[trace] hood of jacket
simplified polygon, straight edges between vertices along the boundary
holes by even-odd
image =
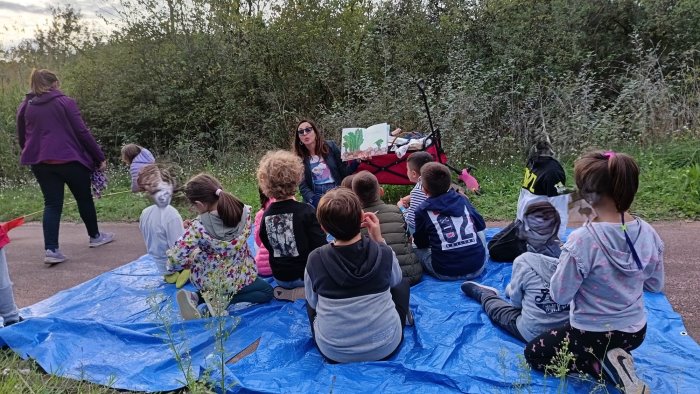
[[[36,95],[35,93],[31,92],[26,94],[26,99],[29,105],[42,105],[47,103],[57,98],[65,96],[66,95],[57,89],[53,89],[40,95]]]
[[[528,264],[537,274],[541,279],[544,283],[545,282],[549,287],[550,281],[556,270],[558,265],[558,259],[554,258],[550,258],[543,254],[532,254],[529,259],[524,259]]]
[[[592,237],[609,263],[621,273],[627,276],[636,275],[640,270],[633,256],[632,250],[628,244],[625,237],[620,224],[606,223],[588,223],[585,227]],[[635,218],[634,222],[627,222],[627,233],[637,253],[643,248],[647,248],[649,245],[637,244],[641,234],[643,225],[639,219]],[[643,270],[649,262],[649,259],[640,259],[641,269]]]
[[[376,273],[380,268],[381,255],[379,246],[376,242],[372,241],[366,236],[362,236],[361,240],[351,245],[343,246],[331,246],[331,248],[320,248],[318,249],[324,262],[324,267],[328,272],[330,277],[342,288],[359,286],[368,282],[378,274]],[[330,253],[334,247],[338,253]]]
[[[539,201],[529,204],[523,217],[522,230],[518,237],[526,240],[528,251],[544,254],[553,257],[559,257],[561,252],[560,243],[558,237],[559,228],[561,224],[561,220],[557,210],[552,204],[546,201]]]
[[[151,164],[155,162],[155,159],[152,153],[147,149],[146,148],[142,148],[140,152],[134,159],[131,164]]]
[[[211,237],[219,240],[230,241],[238,237],[242,233],[245,228],[246,223],[250,214],[250,208],[248,205],[244,205],[242,216],[238,224],[234,227],[226,226],[221,218],[216,214],[211,212],[207,212],[199,215],[198,219],[204,227],[207,232]]]
[[[449,216],[464,216],[465,205],[464,202],[465,197],[456,192],[453,188],[444,194],[434,197],[428,197],[422,205],[428,210],[440,211],[443,214]]]

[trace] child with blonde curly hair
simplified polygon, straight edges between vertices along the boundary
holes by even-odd
[[[274,290],[274,298],[293,301],[304,297],[304,272],[309,253],[315,249],[326,244],[326,237],[317,220],[314,207],[309,204],[295,201],[296,190],[303,177],[304,169],[301,158],[288,151],[277,150],[269,152],[263,156],[257,171],[257,179],[260,187],[265,195],[276,200],[270,204],[263,216],[260,227],[260,239],[269,253],[269,261],[273,276],[278,285]]]

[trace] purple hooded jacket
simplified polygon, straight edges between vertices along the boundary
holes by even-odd
[[[27,94],[26,98],[20,105],[17,112],[17,131],[19,144],[22,150],[20,161],[22,165],[32,165],[48,161],[69,162],[76,161],[91,170],[97,167],[106,157],[83,121],[79,110],[74,100],[66,96],[59,90],[54,89],[38,96],[32,93]]]

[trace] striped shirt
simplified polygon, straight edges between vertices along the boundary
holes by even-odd
[[[405,213],[405,217],[407,225],[411,234],[413,234],[415,227],[415,212],[417,209],[427,198],[426,194],[423,192],[421,179],[419,179],[414,187],[410,193],[410,204]]]

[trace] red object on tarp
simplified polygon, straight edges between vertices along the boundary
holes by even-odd
[[[362,161],[356,172],[366,170],[374,174],[377,178],[380,184],[400,185],[413,185],[414,183],[409,180],[407,176],[407,159],[413,151],[409,151],[399,159],[393,151],[384,155],[374,156],[368,161]],[[432,155],[435,161],[446,163],[447,157],[443,151],[438,158],[438,151],[436,145],[434,143],[423,150]]]

